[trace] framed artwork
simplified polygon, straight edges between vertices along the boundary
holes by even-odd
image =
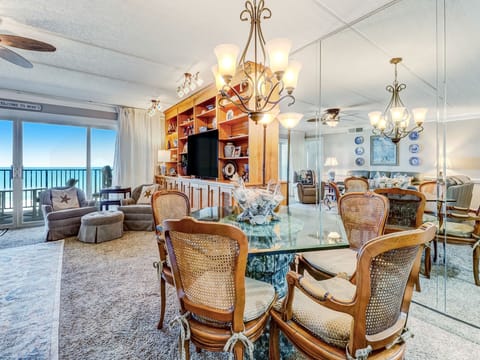
[[[394,166],[399,165],[398,152],[398,144],[395,144],[388,138],[380,136],[370,136],[370,165],[392,165]]]
[[[234,150],[233,157],[240,157],[241,155],[241,146],[236,146]]]

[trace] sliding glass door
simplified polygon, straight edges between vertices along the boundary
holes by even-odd
[[[14,122],[10,120],[0,120],[0,228],[8,227],[13,225],[15,221],[14,214],[13,187],[13,160]]]

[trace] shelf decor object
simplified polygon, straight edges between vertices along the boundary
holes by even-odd
[[[242,78],[237,89],[232,84],[232,80],[236,73],[236,61],[239,50],[238,46],[231,44],[220,44],[214,50],[219,65],[214,69],[217,88],[220,93],[219,105],[224,107],[232,104],[256,123],[262,119],[264,114],[270,112],[283,100],[290,99],[289,106],[296,101],[292,94],[296,86],[301,64],[288,59],[291,46],[291,41],[287,39],[273,39],[266,44],[261,26],[261,19],[270,19],[272,10],[264,6],[264,1],[248,0],[245,3],[245,8],[240,14],[241,21],[250,21],[250,29],[249,36],[238,63],[239,68],[242,72]],[[253,62],[246,59],[247,53],[254,55]]]
[[[158,150],[158,156],[157,160],[159,164],[160,162],[160,171],[161,175],[166,175],[166,162],[169,162],[171,159],[171,155],[169,150]]]
[[[400,92],[406,88],[406,85],[397,81],[397,66],[402,60],[402,58],[393,58],[389,61],[395,68],[394,72],[395,76],[393,84],[386,87],[386,90],[391,93],[390,101],[385,109],[383,113],[379,111],[375,111],[368,114],[370,122],[373,127],[372,131],[374,135],[380,135],[389,138],[395,145],[403,138],[414,132],[418,133],[424,130],[423,126],[428,108],[416,108],[409,111],[405,106],[400,98]],[[408,129],[410,120],[412,116],[415,123],[414,128]]]
[[[280,183],[274,184],[270,182],[266,189],[256,188],[246,188],[242,180],[233,191],[233,196],[236,202],[243,211],[237,216],[237,221],[247,221],[254,225],[260,225],[267,224],[278,219],[273,211],[280,203],[283,199],[283,196],[280,191]]]

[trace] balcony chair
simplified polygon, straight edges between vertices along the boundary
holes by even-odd
[[[89,213],[97,211],[94,200],[88,201],[83,191],[75,187],[56,187],[40,192],[39,196],[39,200],[43,215],[45,226],[45,237],[46,241],[58,240],[77,235],[79,231],[81,223],[81,217]]]
[[[210,351],[232,351],[236,359],[243,359],[244,352],[249,353],[252,359],[253,342],[261,336],[269,319],[269,312],[276,298],[273,286],[264,282],[245,277],[248,248],[247,236],[239,228],[226,224],[197,221],[191,218],[184,218],[180,220],[164,220],[165,241],[175,281],[174,281],[180,306],[180,316],[175,319],[182,327],[180,334],[190,334],[190,337],[180,335],[180,351],[184,358],[189,359],[189,341],[193,343],[199,352],[201,348]]]
[[[308,252],[298,255],[296,259],[298,263],[298,273],[303,274],[305,270],[317,280],[321,280],[333,277],[340,274],[348,279],[353,279],[356,268],[357,258],[357,253],[363,244],[376,237],[383,234],[384,229],[389,210],[388,201],[385,197],[371,192],[358,193],[358,192],[348,193],[341,197],[338,203],[338,210],[345,228],[346,234],[349,241],[349,248],[345,249],[338,249],[313,252]]]
[[[142,184],[142,185],[135,187],[132,191],[130,198],[123,199],[119,200],[121,205],[117,208],[124,213],[124,230],[143,231],[150,231],[154,230],[154,222],[151,203],[151,197],[154,192],[158,190],[158,184]]]
[[[153,213],[157,243],[159,252],[159,257],[160,261],[154,263],[154,266],[157,270],[158,276],[160,283],[160,290],[161,304],[160,319],[157,328],[162,330],[166,305],[166,283],[173,286],[174,285],[172,272],[168,261],[162,225],[165,219],[179,219],[190,214],[190,210],[189,199],[184,193],[176,191],[156,191],[152,196],[151,203]]]
[[[341,277],[337,277],[322,281],[316,281],[291,271],[287,274],[288,290],[286,298],[271,311],[270,338],[270,359],[279,359],[279,332],[281,331],[296,348],[309,357],[315,359],[369,359],[403,359],[409,333],[406,324],[415,280],[418,276],[423,246],[435,235],[435,225],[425,224],[419,229],[399,232],[381,236],[367,242],[360,248],[357,265],[356,285]]]

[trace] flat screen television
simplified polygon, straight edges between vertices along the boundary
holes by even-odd
[[[218,129],[215,129],[188,136],[188,147],[187,170],[187,175],[191,175],[203,178],[218,178]]]

